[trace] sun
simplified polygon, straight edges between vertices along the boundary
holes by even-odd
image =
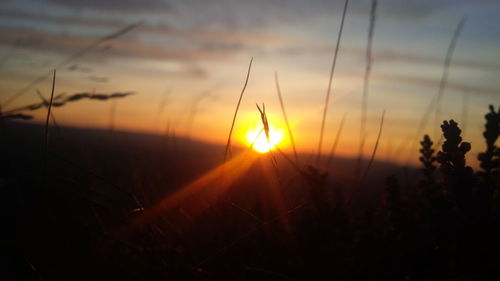
[[[262,129],[262,127],[258,127],[254,130],[247,131],[246,135],[246,139],[249,145],[253,145],[253,149],[260,153],[264,153],[268,152],[274,148],[278,144],[284,140],[285,135],[283,131],[279,129],[273,128],[269,128],[269,143],[265,133]]]

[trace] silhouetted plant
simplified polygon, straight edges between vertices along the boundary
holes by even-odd
[[[119,92],[110,94],[92,93],[83,93],[76,93],[72,95],[68,96],[61,94],[54,96],[53,100],[52,107],[62,107],[68,103],[78,101],[84,99],[98,100],[103,101],[111,99],[122,98],[135,94],[132,92]],[[21,113],[24,111],[32,111],[37,110],[48,105],[48,101],[43,101],[12,109],[4,112],[4,118],[7,118],[7,116],[15,116],[9,118],[21,118],[21,115],[27,115]]]
[[[422,147],[419,151],[420,151],[421,155],[419,159],[422,163],[424,167],[421,169],[426,178],[423,184],[432,184],[435,182],[434,175],[436,168],[435,164],[436,158],[434,155],[435,150],[432,147],[433,143],[428,135],[425,135],[423,139],[420,143]]]
[[[465,159],[471,145],[462,141],[460,128],[454,120],[446,121],[441,125],[445,140],[437,156],[431,139],[426,134],[420,142],[421,181],[411,185],[411,169],[403,182],[394,175],[387,178],[384,187],[373,181],[362,181],[364,193],[358,192],[352,203],[344,202],[340,181],[333,177],[329,179],[324,171],[313,166],[300,166],[280,150],[276,148],[303,180],[290,179],[293,185],[281,186],[286,211],[275,216],[273,208],[267,208],[264,196],[250,196],[269,187],[259,180],[260,174],[248,173],[251,181],[247,183],[243,180],[236,182],[234,187],[249,187],[252,191],[236,188],[226,191],[237,200],[241,196],[241,212],[234,212],[223,202],[213,201],[205,212],[193,221],[188,206],[167,212],[129,238],[122,238],[106,231],[134,216],[141,216],[142,207],[129,211],[129,201],[107,192],[100,198],[89,193],[88,200],[94,205],[92,213],[85,212],[86,205],[76,208],[74,213],[55,212],[61,227],[74,226],[60,243],[60,236],[38,238],[43,242],[64,246],[59,257],[43,249],[26,247],[30,255],[48,256],[58,263],[71,253],[75,263],[84,264],[83,272],[90,272],[98,277],[92,280],[138,279],[161,280],[170,278],[182,280],[241,280],[261,280],[266,278],[260,274],[269,274],[270,279],[311,280],[497,280],[500,243],[500,202],[493,200],[494,193],[482,192],[484,186],[492,188],[498,179],[498,149],[496,145],[500,112],[494,112],[490,106],[484,135],[487,147],[480,157],[482,172],[475,176]],[[81,198],[54,193],[53,202],[71,202],[71,206],[80,202]],[[65,187],[71,183],[58,175],[65,175],[64,168],[52,177],[56,186]],[[72,242],[86,242],[91,246],[88,251],[75,252]],[[153,198],[154,192],[148,183],[140,186],[144,198]],[[61,275],[66,278],[65,272],[57,265],[46,267]],[[38,235],[36,227],[26,222],[26,229]],[[37,213],[33,214],[34,221],[48,222]],[[88,99],[87,95],[72,95],[73,100]],[[145,169],[140,162],[134,161],[133,169]],[[174,177],[176,171],[173,164],[166,172]],[[265,125],[268,119],[262,107],[261,118]],[[84,181],[81,187],[93,187],[90,181]],[[492,185],[484,185],[487,177]],[[126,212],[119,212],[122,203]],[[100,100],[104,97],[98,95],[93,98]],[[47,233],[56,233],[51,227]],[[264,124],[262,134],[268,129]],[[423,192],[413,192],[414,187]],[[59,98],[58,103],[67,98]]]
[[[500,149],[496,147],[495,143],[500,133],[500,106],[497,113],[492,105],[489,105],[490,112],[485,115],[486,122],[485,126],[485,130],[483,134],[486,142],[486,151],[478,155],[478,159],[480,163],[481,168],[485,171],[486,174],[490,174],[493,170],[497,170],[500,166]]]
[[[449,192],[458,205],[462,207],[470,206],[470,202],[472,198],[473,171],[471,167],[466,166],[465,154],[472,148],[469,142],[462,142],[461,131],[454,119],[449,121],[444,121],[441,126],[445,141],[442,146],[442,151],[439,151],[437,155],[437,160],[440,164],[440,170],[445,177],[445,182],[447,186],[446,192]]]
[[[456,175],[463,172],[464,169],[471,169],[470,167],[466,167],[465,162],[465,154],[470,151],[471,147],[470,143],[466,142],[462,142],[461,131],[458,126],[458,124],[453,120],[448,121],[444,121],[441,126],[445,141],[442,146],[442,151],[439,151],[437,157],[437,161],[441,164],[440,169],[443,174],[450,176]]]
[[[480,162],[480,167],[484,170],[477,173],[480,181],[479,198],[479,203],[482,205],[483,215],[490,215],[492,204],[492,200],[495,200],[495,192],[498,188],[499,181],[498,180],[498,171],[500,167],[500,149],[495,145],[500,133],[500,107],[497,113],[492,104],[489,107],[490,112],[485,115],[486,122],[485,126],[485,130],[483,134],[486,144],[486,151],[478,154],[478,159]]]

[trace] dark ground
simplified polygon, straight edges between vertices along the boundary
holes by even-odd
[[[278,177],[269,155],[259,157],[245,174],[231,185],[228,191],[215,201],[205,198],[206,193],[195,194],[126,236],[115,231],[151,209],[161,200],[223,162],[224,147],[178,138],[90,129],[52,128],[48,156],[45,163],[43,151],[43,127],[37,124],[6,122],[1,138],[1,172],[0,177],[4,258],[0,272],[1,280],[293,280],[363,280],[499,280],[499,228],[498,203],[496,197],[474,202],[466,209],[455,196],[450,198],[446,176],[439,177],[435,183],[422,184],[423,175],[415,169],[405,169],[389,163],[376,162],[364,183],[359,187],[353,174],[354,160],[337,158],[329,177],[322,177],[320,170],[302,165],[299,172],[276,152]],[[486,213],[477,211],[478,202],[488,202],[491,206]],[[281,206],[273,199],[280,198]],[[265,177],[266,168],[271,176]],[[278,183],[274,190],[272,182]]]

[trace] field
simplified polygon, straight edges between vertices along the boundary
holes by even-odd
[[[474,173],[462,163],[466,150],[458,146],[456,131],[450,130],[444,145],[447,149],[435,158],[427,142],[423,142],[422,161],[426,165],[419,171],[387,163],[374,163],[371,175],[361,182],[349,174],[355,166],[355,159],[337,159],[335,164],[345,168],[325,171],[309,166],[297,169],[282,157],[274,163],[268,154],[259,154],[246,150],[234,152],[246,157],[234,166],[229,165],[214,169],[223,159],[224,148],[180,138],[97,130],[61,128],[54,134],[45,170],[40,145],[44,126],[7,122],[4,127],[2,160],[3,210],[9,258],[4,269],[5,276],[25,280],[47,279],[52,280],[132,280],[136,279],[221,280],[339,279],[346,280],[371,278],[383,280],[398,280],[402,278],[440,280],[453,277],[459,280],[482,280],[498,275],[498,180],[498,150],[483,159],[483,170]],[[492,111],[488,116],[488,132],[493,133],[498,134],[499,114]]]
[[[496,56],[500,43],[494,29],[500,6],[489,3],[442,4],[414,3],[408,7],[372,0],[358,3],[346,0],[329,3],[313,1],[310,5],[293,1],[263,3],[223,2],[203,4],[151,0],[142,5],[133,2],[102,4],[92,1],[65,3],[57,1],[23,6],[9,1],[6,10],[0,9],[0,55],[0,198],[2,259],[0,263],[0,280],[444,280],[500,280],[500,148],[496,145],[500,134],[500,116]],[[420,46],[429,53],[417,54]],[[443,20],[435,15],[453,15]],[[474,16],[456,15],[467,11]],[[410,49],[398,53],[395,48]]]

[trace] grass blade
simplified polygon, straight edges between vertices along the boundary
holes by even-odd
[[[36,88],[36,92],[39,97],[47,108],[48,108],[49,101],[47,101],[40,91],[37,89]],[[50,117],[52,120],[53,124],[59,132],[60,129],[53,112],[50,112]]]
[[[434,124],[436,127],[434,135],[436,140],[440,132],[438,124],[442,123],[441,122],[441,106],[442,100],[448,77],[449,69],[458,38],[464,26],[466,21],[466,17],[463,17],[457,25],[448,48],[445,59],[444,64],[442,76],[440,81],[439,88],[436,101],[435,122]]]
[[[366,64],[364,77],[363,92],[361,110],[360,133],[360,140],[359,153],[358,158],[356,164],[355,171],[358,175],[361,170],[361,163],[364,149],[364,145],[366,140],[366,119],[368,103],[369,85],[372,67],[373,60],[372,53],[372,49],[375,26],[376,18],[377,0],[372,0],[371,4],[370,17],[370,21],[369,25],[367,45],[366,50]]]
[[[336,136],[330,152],[329,156],[327,160],[326,166],[328,169],[331,165],[335,156],[336,149],[338,145],[339,140],[342,133],[347,113],[344,113],[344,114],[341,120]]]
[[[244,85],[239,97],[239,98],[233,118],[226,146],[224,158],[224,163],[227,159],[229,153],[230,156],[231,152],[231,138],[237,116],[238,111],[241,103],[242,98],[248,83],[249,78],[253,60],[253,57],[252,57],[249,64],[247,73]]]
[[[382,114],[378,135],[376,140],[375,145],[373,150],[368,164],[362,177],[361,182],[364,182],[374,161],[375,157],[378,147],[384,124],[385,110],[384,110]]]
[[[299,163],[298,156],[296,148],[294,139],[289,123],[284,104],[280,88],[277,71],[276,73],[275,71],[275,83],[280,104],[280,105],[287,129],[288,133],[289,134],[295,159],[296,162]]]
[[[342,35],[344,25],[345,17],[348,5],[349,0],[346,0],[344,6],[341,22],[337,39],[336,46],[332,63],[327,90],[324,106],[321,126],[319,139],[318,144],[318,149],[316,157],[316,165],[319,165],[321,151],[322,147],[324,131],[329,103],[332,83],[337,59],[338,52]]]
[[[44,141],[44,151],[43,156],[44,166],[44,170],[45,178],[47,175],[47,165],[48,151],[49,131],[49,120],[51,115],[51,111],[53,100],[55,88],[56,75],[56,71],[54,68],[53,74],[52,87],[50,99],[47,108],[47,112],[45,124]]]

